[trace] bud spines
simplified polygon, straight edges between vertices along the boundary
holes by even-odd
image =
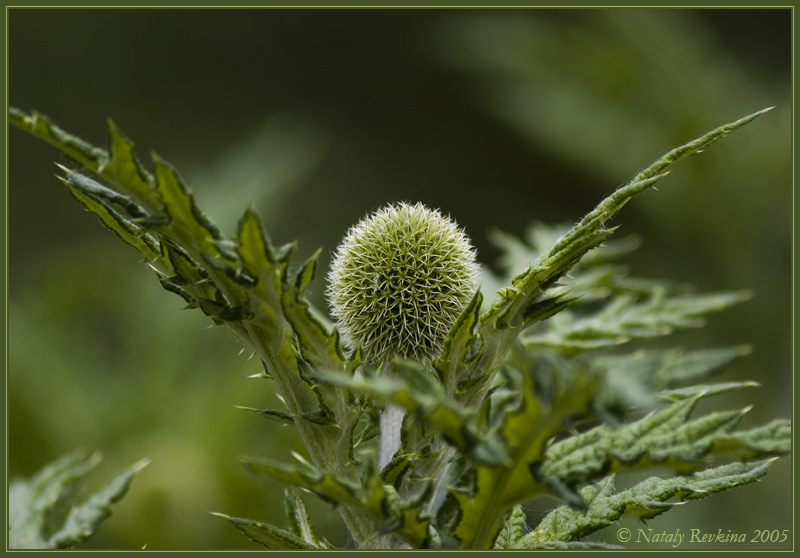
[[[419,203],[414,205],[402,203],[382,208],[350,229],[335,254],[330,272],[327,292],[333,314],[344,339],[353,345],[360,344],[366,360],[379,365],[397,356],[425,361],[433,359],[438,353],[449,330],[478,287],[479,269],[475,259],[475,252],[463,231],[451,220]]]

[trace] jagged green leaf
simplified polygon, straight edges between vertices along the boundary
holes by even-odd
[[[199,252],[215,259],[224,258],[225,254],[219,250],[219,246],[215,241],[222,240],[222,234],[209,218],[203,214],[197,205],[191,192],[186,186],[174,167],[153,153],[153,159],[155,170],[156,189],[164,206],[164,210],[168,215],[171,235],[174,240],[185,247],[191,247]]]
[[[79,451],[65,456],[47,465],[28,480],[13,480],[9,487],[9,547],[17,549],[37,549],[70,548],[91,536],[101,523],[111,515],[111,505],[121,499],[127,491],[133,476],[147,464],[146,459],[117,474],[108,484],[82,502],[77,501],[80,489],[87,475],[96,467],[100,460],[99,454],[85,455]]]
[[[526,516],[521,506],[516,506],[495,540],[493,547],[495,549],[506,549],[513,548],[523,536],[526,526]]]
[[[357,484],[327,472],[318,472],[308,467],[300,469],[262,459],[249,458],[244,461],[254,471],[267,474],[290,485],[304,488],[330,501],[355,507],[368,514],[384,533],[395,532],[410,544],[418,548],[424,545],[429,536],[428,529],[431,518],[423,513],[423,502],[405,502],[400,499],[392,486],[383,484],[377,476],[370,476],[365,480],[365,484]]]
[[[632,515],[645,519],[650,519],[680,504],[684,501],[704,498],[714,493],[756,482],[766,474],[772,460],[749,463],[738,462],[702,470],[691,475],[666,478],[653,477],[619,493],[614,493],[614,476],[607,477],[595,485],[586,486],[581,493],[588,506],[584,511],[565,505],[548,514],[535,530],[518,541],[515,547],[523,549],[542,548],[542,544],[554,541],[576,541],[598,530],[613,524],[625,515]]]
[[[721,372],[737,360],[751,352],[749,346],[736,346],[730,347],[686,351],[680,348],[661,350],[636,351],[632,353],[608,355],[598,355],[591,358],[591,364],[602,376],[618,372],[628,378],[645,378],[654,389],[669,389],[709,379]]]
[[[306,550],[320,548],[306,541],[293,533],[279,528],[267,523],[258,522],[254,520],[230,516],[218,513],[211,513],[227,520],[234,526],[244,533],[249,539],[269,549],[289,549],[296,550],[301,549]]]
[[[685,295],[671,296],[662,288],[657,288],[642,300],[637,296],[630,294],[622,294],[614,297],[598,311],[587,315],[563,312],[549,320],[544,331],[524,336],[523,341],[527,347],[548,346],[567,351],[596,350],[618,345],[631,340],[667,335],[679,330],[700,327],[705,323],[700,317],[712,311],[719,311],[750,298],[747,292],[729,292],[698,295]]]
[[[294,534],[314,547],[327,548],[328,545],[320,542],[311,523],[310,516],[303,500],[300,495],[300,490],[294,487],[288,487],[285,492],[285,502],[287,518]]]
[[[777,419],[766,424],[747,430],[727,433],[714,439],[712,450],[717,453],[731,453],[742,459],[752,459],[767,455],[786,455],[792,450],[792,433],[791,424],[788,419]]]
[[[8,113],[9,117],[9,122],[54,146],[65,155],[71,159],[78,162],[89,169],[94,171],[108,163],[108,153],[66,132],[52,123],[48,117],[34,111],[30,115],[15,107],[9,107]]]
[[[144,255],[145,259],[150,263],[162,257],[159,241],[153,236],[126,218],[105,200],[92,195],[85,187],[91,180],[76,173],[68,173],[65,181],[71,194],[88,210],[98,216],[103,224],[112,231],[122,240]]]
[[[664,354],[664,364],[655,372],[655,380],[661,386],[668,388],[683,386],[706,380],[724,370],[738,359],[751,353],[753,349],[747,345],[699,350],[685,352],[678,350],[670,351]]]
[[[705,397],[727,393],[749,387],[757,387],[760,385],[755,382],[723,382],[725,383],[703,384],[688,387],[662,391],[658,394],[658,398],[664,403],[680,400],[701,397]]]
[[[133,478],[150,461],[144,460],[117,474],[110,482],[79,505],[72,507],[62,528],[51,538],[51,544],[58,548],[69,548],[81,542],[90,536],[96,530],[97,526],[112,515],[111,505],[121,499],[127,492]]]
[[[444,392],[449,398],[454,398],[459,379],[459,371],[463,371],[463,363],[467,361],[476,339],[481,307],[483,298],[479,290],[452,326],[444,342],[440,356],[433,361],[433,366],[444,388]]]
[[[313,527],[305,504],[300,495],[300,490],[294,487],[288,487],[284,493],[284,502],[287,517],[292,533],[299,537],[311,545],[319,547],[320,545]]]
[[[625,292],[641,290],[626,279],[627,270],[622,266],[608,262],[634,251],[641,243],[635,235],[622,238],[605,241],[595,249],[588,252],[564,277],[562,283],[569,288],[570,294],[578,298],[574,304],[586,304],[606,297],[613,292]],[[534,221],[526,230],[524,240],[510,234],[497,230],[491,231],[490,240],[501,252],[499,263],[505,273],[503,278],[495,277],[487,270],[490,281],[497,283],[512,280],[509,272],[527,267],[531,262],[536,261],[552,246],[556,244],[569,230],[569,226],[556,226]],[[648,284],[648,290],[653,286]]]
[[[344,368],[344,357],[338,342],[338,332],[329,332],[323,323],[309,311],[309,303],[302,297],[306,286],[313,278],[317,260],[322,250],[318,250],[309,259],[300,270],[297,275],[294,288],[286,288],[283,293],[282,302],[285,315],[298,337],[301,354],[312,368],[323,370],[339,370]]]
[[[543,475],[556,477],[569,486],[585,484],[608,472],[665,466],[677,472],[687,473],[697,469],[715,455],[732,455],[749,459],[784,454],[790,451],[790,430],[788,421],[778,421],[753,430],[734,432],[746,410],[740,411],[713,412],[696,419],[688,420],[698,400],[706,394],[701,394],[693,398],[679,401],[628,425],[618,428],[602,425],[554,444],[548,448],[541,471]]]
[[[410,468],[414,457],[412,454],[402,453],[396,456],[384,466],[380,473],[382,483],[390,485],[397,489]]]
[[[251,307],[255,314],[253,321],[261,328],[268,328],[267,332],[270,338],[277,340],[283,323],[283,319],[281,311],[282,281],[283,270],[272,245],[266,234],[259,218],[253,208],[248,208],[239,224],[237,235],[238,252],[245,268],[251,275],[257,279],[257,284],[250,289],[251,296],[257,300]]]
[[[687,156],[702,151],[705,147],[758,117],[770,109],[766,109],[715,129],[667,153],[635,176],[632,180],[609,195],[529,266],[525,271],[512,278],[511,284],[500,289],[492,306],[482,315],[478,331],[481,342],[480,355],[469,364],[464,380],[480,379],[481,383],[463,402],[469,406],[479,403],[491,385],[491,380],[520,333],[538,320],[550,317],[569,306],[573,300],[565,297],[563,292],[548,292],[554,287],[558,288],[558,281],[591,250],[601,245],[615,230],[606,226],[628,200],[651,187],[662,178],[668,167]]]
[[[484,463],[499,463],[505,459],[505,454],[497,441],[477,430],[471,423],[472,412],[446,397],[442,386],[432,374],[420,364],[413,361],[399,360],[396,365],[397,377],[393,379],[358,376],[349,377],[339,374],[328,374],[318,373],[317,377],[324,382],[342,386],[380,401],[394,403],[404,408],[423,422],[442,434],[444,438],[475,460]]]
[[[539,397],[529,373],[521,375],[520,398],[516,406],[508,408],[498,428],[498,434],[504,440],[508,457],[503,463],[493,466],[476,464],[474,484],[471,490],[452,490],[460,508],[459,519],[453,527],[453,535],[461,542],[462,548],[486,548],[490,546],[503,526],[503,518],[514,506],[539,493],[551,491],[579,506],[581,502],[575,493],[551,478],[539,474],[540,464],[549,441],[569,423],[570,419],[582,416],[587,412],[594,393],[597,378],[590,373],[576,375],[569,387],[561,392],[551,401],[545,401]]]
[[[109,120],[110,152],[94,146],[54,125],[49,118],[36,112],[29,114],[10,106],[9,111],[9,122],[54,146],[70,159],[80,164],[84,169],[107,180],[123,193],[129,195],[140,204],[147,213],[155,217],[160,215],[163,204],[154,188],[153,178],[140,165],[134,151],[133,143]]]
[[[136,154],[133,142],[119,129],[113,121],[109,120],[109,155],[107,160],[95,170],[106,178],[114,185],[125,185],[126,190],[138,201],[150,207],[161,207],[163,203],[155,190],[153,176],[142,167]]]
[[[606,355],[590,355],[582,352],[578,357],[561,359],[559,366],[563,369],[583,360],[602,377],[602,388],[598,392],[595,403],[596,409],[630,409],[647,410],[657,408],[659,400],[665,403],[694,396],[709,396],[752,385],[748,384],[696,385],[681,389],[671,389],[673,385],[684,383],[679,378],[689,377],[699,380],[713,376],[742,356],[749,353],[748,347],[730,347],[721,349],[686,351],[679,349],[657,350],[640,350],[630,353]],[[527,352],[536,351],[537,347],[528,347]]]

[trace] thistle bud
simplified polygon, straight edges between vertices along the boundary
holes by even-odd
[[[428,362],[439,354],[448,331],[478,288],[479,269],[475,259],[476,253],[463,231],[451,220],[419,203],[414,205],[399,203],[380,209],[351,228],[336,251],[329,274],[327,292],[333,316],[344,339],[352,345],[360,344],[366,361],[381,365],[398,356]]]

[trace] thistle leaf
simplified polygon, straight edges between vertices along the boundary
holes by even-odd
[[[71,159],[78,162],[89,170],[96,171],[107,164],[109,157],[106,151],[95,147],[75,136],[69,134],[52,123],[49,118],[35,111],[30,114],[14,107],[9,107],[9,122],[54,146],[65,155]]]
[[[655,380],[659,385],[670,388],[687,385],[706,380],[720,373],[738,359],[751,353],[752,349],[747,345],[719,348],[692,351],[684,353],[680,351],[672,351],[664,354],[664,364],[655,374]]]
[[[251,309],[254,313],[253,321],[260,327],[268,330],[268,338],[278,341],[281,337],[283,321],[281,312],[282,280],[283,269],[258,217],[253,208],[248,208],[239,223],[237,237],[238,253],[245,270],[257,280],[256,285],[250,289],[250,295],[258,301],[251,304]]]
[[[158,240],[125,217],[105,200],[99,199],[87,190],[86,186],[93,181],[76,173],[69,173],[66,180],[69,191],[86,209],[100,218],[101,222],[122,240],[141,253],[148,262],[154,262],[161,257],[161,248]]]
[[[662,391],[658,396],[661,401],[665,403],[680,400],[701,397],[705,397],[727,393],[749,387],[757,387],[759,384],[755,382],[723,382],[725,383],[706,384],[702,384],[689,387]]]
[[[286,317],[298,337],[301,354],[312,368],[323,370],[344,370],[344,357],[338,342],[338,332],[328,332],[324,324],[310,312],[309,303],[304,299],[303,294],[305,287],[313,278],[316,265],[321,250],[317,250],[298,272],[294,288],[286,288],[283,293],[282,300],[283,309]]]
[[[749,459],[784,454],[791,450],[789,421],[778,421],[753,430],[734,432],[745,411],[714,412],[693,420],[688,418],[702,394],[694,398],[679,401],[628,425],[616,429],[602,425],[554,444],[547,449],[541,471],[542,475],[555,477],[568,486],[585,484],[608,472],[665,466],[677,472],[688,473],[702,466],[714,455],[733,455]]]
[[[316,377],[325,382],[341,386],[383,402],[391,402],[406,409],[409,414],[413,414],[430,427],[442,434],[444,438],[471,458],[481,463],[494,464],[502,462],[505,458],[505,454],[497,443],[470,424],[472,413],[446,397],[442,385],[420,364],[414,361],[398,360],[396,364],[397,378],[391,380],[384,378],[365,378],[361,376],[348,377],[340,374],[327,374],[317,373]]]
[[[543,548],[543,544],[555,541],[576,541],[619,520],[623,515],[633,515],[645,519],[650,519],[679,505],[682,501],[700,499],[715,493],[756,482],[766,474],[773,461],[769,460],[751,463],[732,463],[699,471],[691,475],[666,478],[652,477],[620,493],[614,493],[614,476],[607,477],[595,485],[586,486],[581,493],[588,506],[586,510],[577,510],[569,506],[562,506],[549,514],[534,531],[519,540],[514,548],[526,549]]]
[[[464,369],[463,365],[470,357],[470,352],[477,338],[477,328],[480,316],[480,311],[483,299],[479,289],[452,327],[445,340],[440,356],[433,361],[433,366],[444,389],[445,394],[452,399],[455,395],[456,387],[460,380],[458,372]]]
[[[234,526],[240,530],[251,540],[269,549],[301,549],[306,550],[320,548],[306,541],[293,533],[279,528],[269,524],[256,521],[212,512],[213,515],[226,519]]]
[[[44,549],[59,548],[70,548],[91,536],[101,523],[111,515],[111,505],[121,499],[127,491],[133,476],[147,464],[146,459],[117,474],[107,485],[81,503],[77,502],[79,491],[84,480],[100,461],[98,453],[86,457],[82,452],[75,452],[50,463],[28,480],[13,480],[9,487],[9,547],[14,548]]]
[[[495,540],[493,549],[507,549],[514,548],[523,536],[526,525],[526,514],[520,506],[516,506]]]
[[[104,520],[112,515],[111,505],[121,499],[126,493],[135,474],[148,464],[149,460],[144,460],[119,473],[106,485],[97,492],[93,494],[81,504],[76,506],[71,509],[62,528],[52,536],[51,544],[58,548],[69,548],[89,537]]]
[[[581,505],[580,499],[574,491],[550,476],[541,475],[539,471],[548,443],[571,419],[585,414],[593,397],[596,378],[592,373],[575,376],[570,386],[550,402],[545,402],[537,396],[530,374],[522,375],[521,396],[517,406],[508,408],[498,429],[499,436],[505,441],[508,457],[503,463],[493,466],[475,464],[473,487],[467,490],[453,488],[452,492],[460,508],[459,518],[451,532],[461,543],[462,548],[489,548],[503,526],[503,517],[517,505],[537,494],[550,490],[576,505]]]
[[[765,113],[766,109],[715,129],[684,145],[670,151],[634,177],[631,181],[608,196],[562,237],[546,250],[523,272],[512,278],[511,284],[499,290],[494,303],[481,317],[478,333],[481,340],[480,356],[469,363],[463,381],[480,380],[480,385],[461,401],[468,406],[477,406],[491,385],[492,379],[519,335],[524,329],[567,308],[573,299],[563,298],[563,292],[549,292],[589,251],[601,245],[615,230],[606,226],[628,200],[651,187],[662,178],[668,167],[684,157],[701,151],[710,144]]]
[[[331,473],[321,473],[308,468],[301,470],[266,460],[249,458],[244,461],[253,471],[267,474],[288,484],[306,489],[329,501],[354,507],[368,514],[384,533],[395,532],[410,544],[417,548],[423,547],[430,536],[428,530],[431,518],[422,512],[424,502],[401,501],[391,485],[384,485],[377,476],[370,476],[363,486],[340,478]]]
[[[109,120],[109,155],[107,160],[96,169],[88,169],[103,175],[114,185],[126,185],[126,188],[135,199],[149,207],[160,207],[162,202],[155,190],[153,176],[144,169],[140,163],[136,154],[133,143],[116,125],[113,121]]]
[[[313,528],[308,511],[300,495],[300,490],[294,487],[288,487],[285,492],[285,501],[287,517],[293,533],[314,547],[321,548],[327,548],[327,544],[321,544]]]
[[[152,154],[155,170],[156,190],[167,214],[169,219],[171,237],[182,246],[214,258],[225,257],[215,241],[222,240],[222,235],[215,225],[199,209],[192,194],[186,186],[174,168],[158,156]]]
[[[631,294],[623,294],[614,297],[598,311],[588,315],[579,315],[569,312],[563,312],[548,322],[547,327],[543,332],[525,336],[522,341],[527,347],[548,346],[567,351],[596,350],[621,344],[631,340],[667,335],[680,330],[701,327],[704,323],[699,317],[712,311],[719,311],[748,299],[750,294],[743,292],[729,292],[698,295],[668,296],[664,289],[658,288],[643,300]]]

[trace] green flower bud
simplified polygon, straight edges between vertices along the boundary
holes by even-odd
[[[354,346],[360,343],[366,361],[381,365],[396,356],[428,361],[438,356],[448,331],[478,289],[479,269],[475,259],[476,253],[465,234],[453,221],[419,203],[415,205],[400,203],[379,210],[350,229],[336,252],[328,278],[329,283],[327,293],[333,314],[344,339]]]

